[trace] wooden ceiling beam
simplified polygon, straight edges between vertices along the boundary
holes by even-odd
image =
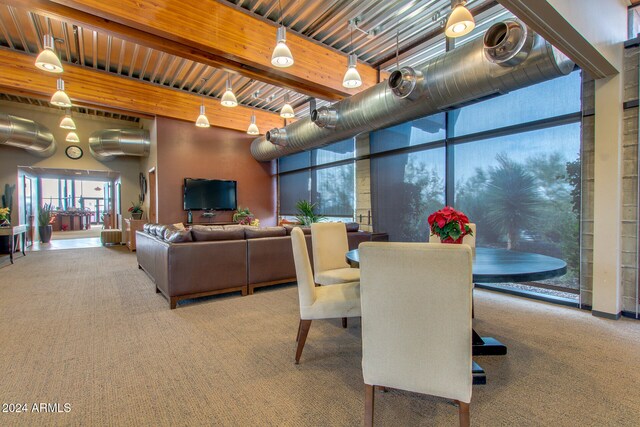
[[[98,109],[115,109],[135,115],[152,116],[160,116],[194,122],[199,113],[202,97],[182,91],[132,79],[121,77],[105,72],[69,64],[65,64],[64,72],[61,76],[65,82],[65,91],[74,103]],[[38,98],[49,97],[56,91],[56,81],[59,76],[39,70],[34,66],[35,56],[6,49],[0,49],[0,91]],[[205,98],[206,113],[212,126],[246,132],[252,114],[256,114],[257,126],[264,132],[283,125],[283,120],[275,113],[240,106],[232,108],[223,107],[217,99]]]
[[[358,69],[364,84],[356,90],[347,90],[341,84],[346,65],[346,56],[291,32],[287,32],[287,44],[291,49],[295,62],[290,68],[278,68],[271,65],[271,54],[276,42],[276,25],[229,6],[213,1],[192,2],[179,0],[160,0],[143,2],[136,0],[0,0],[1,3],[26,9],[111,35],[155,49],[198,62],[239,73],[247,77],[290,89],[312,96],[330,100],[338,100],[377,83],[377,69],[359,62]]]

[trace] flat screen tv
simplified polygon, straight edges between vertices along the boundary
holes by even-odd
[[[184,210],[233,210],[237,209],[237,182],[229,180],[216,180],[189,178],[184,178]]]

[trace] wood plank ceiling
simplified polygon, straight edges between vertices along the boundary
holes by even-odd
[[[251,114],[256,113],[262,133],[283,122],[277,114],[283,103],[283,94],[289,94],[299,117],[309,115],[308,98],[317,97],[319,107],[375,84],[379,72],[396,68],[396,44],[400,65],[417,65],[444,51],[442,26],[450,10],[450,0],[360,0],[231,0],[188,2],[177,0],[140,1],[136,0],[0,0],[0,67],[11,75],[0,79],[0,92],[23,100],[44,99],[55,90],[55,77],[28,66],[42,48],[43,35],[52,33],[56,39],[56,49],[64,65],[67,92],[75,103],[85,107],[142,117],[158,115],[193,121],[204,98],[212,125],[245,131]],[[278,20],[288,28],[287,40],[296,61],[292,67],[281,70],[270,65]],[[470,0],[468,6],[476,16],[479,29],[467,38],[472,38],[497,19],[503,19],[508,13],[494,1]],[[346,90],[341,85],[347,54],[353,50],[361,60],[358,66],[364,85],[357,90]],[[231,109],[220,107],[217,101],[223,94],[228,75],[241,107]],[[138,95],[118,98],[120,86]],[[349,28],[349,20],[355,20],[357,28]],[[158,96],[163,99],[145,99]]]

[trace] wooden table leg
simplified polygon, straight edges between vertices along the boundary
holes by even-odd
[[[21,238],[22,248],[21,246],[23,256],[26,256],[25,250],[26,242],[26,231],[22,233],[21,234]]]

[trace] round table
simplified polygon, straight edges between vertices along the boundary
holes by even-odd
[[[472,271],[474,283],[524,282],[547,279],[563,275],[566,273],[567,266],[565,261],[553,257],[532,253],[521,252],[502,249],[476,247],[474,253]],[[482,337],[473,330],[473,355],[504,355],[508,352],[506,346],[492,337]],[[482,368],[474,362],[473,374],[474,378],[474,384],[483,384],[486,380]],[[359,253],[357,249],[347,252],[346,257],[348,263],[353,267],[359,267]]]
[[[502,249],[477,247],[475,250],[472,270],[474,283],[524,282],[547,279],[563,275],[566,273],[567,266],[565,261],[553,257],[532,253],[521,252]],[[355,267],[359,266],[359,256],[358,249],[347,252],[346,257],[351,266]]]

